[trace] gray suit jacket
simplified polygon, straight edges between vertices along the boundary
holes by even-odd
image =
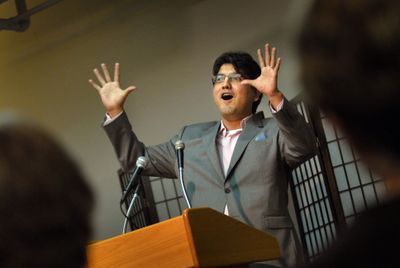
[[[134,133],[125,113],[104,128],[114,147],[123,169],[128,170],[133,169],[137,157],[144,155],[151,161],[143,172],[144,175],[168,178],[177,178],[178,174],[176,155],[174,144],[180,138],[185,144],[184,159],[185,184],[189,199],[193,207],[200,207],[207,206],[223,213],[226,203],[230,216],[275,236],[278,240],[285,265],[294,264],[301,254],[297,237],[294,232],[293,225],[288,213],[288,177],[291,169],[314,154],[315,150],[315,139],[309,127],[293,105],[285,100],[283,108],[271,118],[265,118],[262,112],[254,115],[248,120],[237,142],[226,178],[220,163],[216,143],[217,134],[220,127],[220,121],[203,123],[186,126],[175,136],[165,143],[153,146],[146,146],[140,142]]]

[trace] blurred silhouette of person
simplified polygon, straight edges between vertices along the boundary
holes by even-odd
[[[400,131],[397,125],[400,115],[400,2],[395,0],[376,0],[360,1],[336,0],[334,1],[315,1],[306,20],[299,38],[299,53],[301,57],[302,77],[307,96],[325,112],[337,126],[342,129],[364,160],[374,172],[383,178],[387,189],[387,196],[384,202],[374,209],[367,211],[335,241],[330,249],[312,263],[309,267],[400,267],[400,259],[398,255],[398,243],[400,236]]]
[[[0,267],[42,267],[69,267],[84,267],[86,263],[86,249],[91,233],[91,215],[94,201],[92,192],[76,164],[61,146],[46,132],[33,124],[18,120],[6,120],[7,122],[0,123],[0,212],[2,219],[0,223]]]

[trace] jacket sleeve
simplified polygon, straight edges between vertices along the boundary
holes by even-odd
[[[126,172],[135,168],[136,159],[141,156],[145,156],[149,159],[149,163],[143,171],[142,175],[169,178],[177,178],[176,167],[176,160],[174,143],[177,139],[178,135],[166,142],[155,146],[146,146],[139,140],[134,132],[133,133],[132,127],[125,112],[124,112],[111,123],[103,126],[104,129],[113,146],[119,161],[123,170]]]
[[[279,130],[278,138],[280,149],[283,160],[287,163],[290,168],[294,168],[317,153],[316,152],[316,139],[310,127],[306,122],[303,116],[299,113],[294,105],[285,99],[284,101],[282,109],[273,115],[277,122]]]

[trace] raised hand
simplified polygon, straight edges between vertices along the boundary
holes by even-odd
[[[102,63],[101,66],[103,72],[103,76],[96,67],[93,71],[99,83],[95,83],[93,80],[89,79],[89,83],[97,90],[101,98],[103,104],[106,110],[110,117],[114,117],[122,111],[124,103],[129,93],[137,88],[134,86],[129,86],[124,90],[120,88],[119,80],[120,78],[119,63],[115,63],[114,72],[114,79],[112,80],[108,70],[106,64]]]
[[[259,64],[261,68],[261,72],[260,76],[256,79],[252,80],[246,79],[241,82],[243,84],[247,84],[252,86],[256,88],[260,92],[268,97],[274,108],[282,101],[283,97],[282,93],[278,90],[277,83],[278,72],[280,67],[281,61],[277,56],[276,48],[274,47],[271,49],[268,43],[265,46],[265,58],[263,55],[261,49],[258,49],[257,52]]]

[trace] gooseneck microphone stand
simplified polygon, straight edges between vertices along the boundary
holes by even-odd
[[[140,187],[140,183],[138,183],[138,185],[136,187],[132,200],[131,200],[127,211],[125,217],[123,225],[122,234],[125,234],[126,232],[128,220],[131,213],[131,211],[135,202],[136,198],[137,198]]]
[[[147,166],[148,162],[147,158],[143,156],[138,157],[138,158],[136,162],[136,166],[135,170],[134,170],[126,188],[120,201],[121,212],[122,212],[125,217],[122,232],[124,235],[126,232],[128,220],[132,210],[134,204],[139,192],[140,188],[140,182],[138,181],[134,192],[133,197],[129,204],[126,214],[123,212],[122,205],[127,198],[132,188],[136,183],[143,169]]]
[[[185,200],[187,204],[188,208],[192,208],[189,200],[187,196],[186,189],[184,183],[184,174],[183,169],[184,171],[183,162],[183,151],[185,147],[183,141],[179,140],[175,143],[175,146],[178,162],[179,178],[183,194]]]

